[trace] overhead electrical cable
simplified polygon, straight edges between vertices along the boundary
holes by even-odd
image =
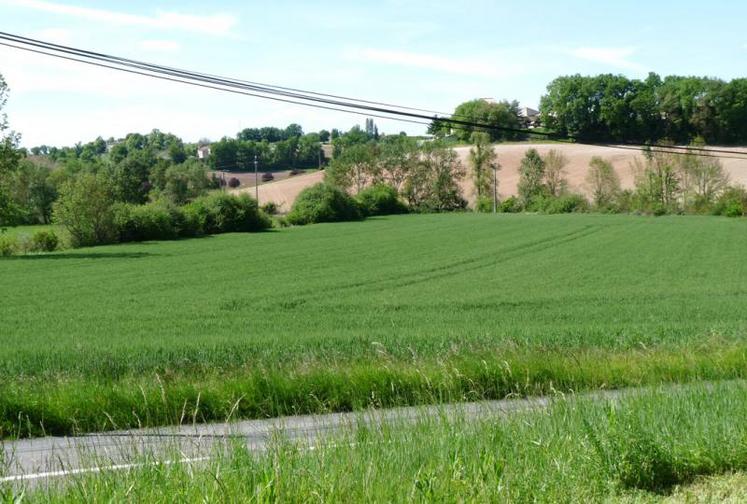
[[[561,142],[591,145],[610,148],[649,149],[654,152],[697,155],[707,157],[731,158],[723,155],[747,156],[745,151],[689,146],[642,144],[633,142],[605,143],[584,140],[580,137],[551,132],[497,126],[471,121],[456,119],[454,113],[447,117],[425,115],[415,112],[441,113],[429,110],[359,99],[255,82],[184,70],[51,43],[7,33],[0,31],[0,39],[13,43],[0,42],[3,46],[109,69],[183,84],[303,106],[425,125],[430,125],[434,120],[451,126],[477,128],[546,138]],[[747,157],[732,157],[732,159],[747,159]]]

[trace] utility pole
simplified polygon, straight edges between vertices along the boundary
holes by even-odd
[[[258,189],[258,159],[256,154],[255,152],[254,159],[255,183],[255,198],[257,202],[258,206],[259,204]]]
[[[493,176],[494,174],[493,181],[493,214],[497,213],[497,201],[498,197],[497,192],[497,164],[493,164]]]

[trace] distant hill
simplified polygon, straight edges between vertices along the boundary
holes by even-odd
[[[516,194],[519,177],[518,171],[521,160],[528,149],[535,148],[542,155],[553,149],[560,152],[568,158],[569,163],[566,169],[566,178],[572,191],[587,194],[585,179],[591,158],[598,155],[612,162],[620,177],[623,188],[633,188],[634,178],[631,166],[635,158],[642,158],[641,151],[618,148],[569,144],[541,144],[519,143],[517,144],[501,144],[494,146],[502,169],[498,172],[499,194],[502,199]],[[287,211],[301,190],[323,180],[324,172],[315,172],[260,186],[260,203],[272,201],[279,205],[281,211]],[[747,185],[747,161],[727,158],[721,160],[733,183]],[[461,185],[465,197],[471,204],[474,200],[474,188],[469,175]],[[469,164],[468,159],[469,147],[455,147],[469,173]],[[730,149],[735,150],[743,150],[747,155],[747,148]],[[240,188],[238,192],[251,190],[249,188]]]

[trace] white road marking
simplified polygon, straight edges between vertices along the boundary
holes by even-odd
[[[177,460],[155,461],[148,463],[137,463],[121,464],[64,470],[43,472],[10,476],[0,478],[0,483],[9,483],[34,480],[48,478],[63,477],[84,474],[99,473],[107,471],[117,471],[134,469],[154,465],[170,465],[180,463],[193,463],[207,461],[212,457],[204,456],[205,457],[185,458]]]

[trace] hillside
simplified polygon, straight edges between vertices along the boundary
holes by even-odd
[[[535,148],[543,155],[553,148],[563,154],[570,160],[566,170],[566,177],[572,191],[584,193],[588,192],[584,182],[591,159],[595,156],[600,156],[612,162],[620,177],[623,188],[632,188],[634,180],[633,172],[631,166],[635,158],[641,158],[640,151],[623,148],[566,144],[538,144],[520,143],[518,144],[504,144],[495,146],[501,168],[498,175],[499,195],[503,198],[516,194],[519,177],[518,171],[522,157],[529,148]],[[279,205],[282,211],[287,211],[302,189],[323,180],[323,172],[316,172],[292,178],[262,185],[259,193],[261,202],[272,201]],[[747,163],[743,160],[724,158],[722,162],[733,183],[747,185]],[[471,204],[474,200],[473,185],[468,176],[461,185],[464,195]],[[470,147],[458,147],[456,149],[465,166],[469,168],[468,155]],[[253,195],[253,188],[239,188],[237,192],[251,191]],[[743,149],[747,153],[747,148]]]

